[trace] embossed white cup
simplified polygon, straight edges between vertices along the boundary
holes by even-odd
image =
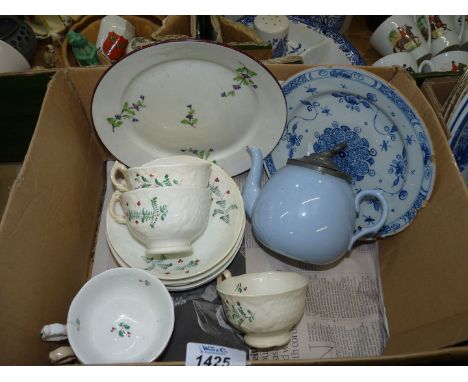
[[[261,39],[270,43],[273,49],[273,57],[280,57],[286,55],[287,51],[287,40],[289,29],[289,21],[286,16],[272,15],[273,16],[265,15],[259,15],[254,18],[254,29]]]
[[[307,278],[297,273],[276,271],[246,274],[233,277],[229,271],[225,271],[217,279],[217,291],[221,298],[226,318],[234,327],[244,333],[244,340],[250,346],[256,348],[267,348],[287,345],[291,338],[291,330],[301,319],[304,313],[306,297],[309,283]]]
[[[108,208],[111,216],[115,221],[121,224],[126,224],[131,235],[146,247],[146,256],[151,257],[163,254],[184,253],[192,251],[191,243],[204,232],[208,222],[211,200],[211,192],[206,188],[172,188],[148,188],[135,190],[123,193],[115,191],[111,198]],[[124,214],[117,213],[115,209],[118,202]]]
[[[207,162],[182,163],[164,164],[150,165],[138,167],[128,168],[116,160],[111,172],[111,180],[116,189],[122,192],[143,188],[174,187],[182,186],[183,187],[196,187],[207,188],[211,170],[211,163]],[[124,180],[119,181],[118,174],[123,174]]]
[[[135,268],[115,268],[101,273],[90,279],[75,296],[69,308],[66,325],[56,323],[44,326],[41,331],[42,341],[55,341],[68,339],[71,349],[64,347],[57,349],[50,354],[51,363],[58,364],[73,361],[75,355],[82,364],[98,364],[151,362],[159,356],[167,345],[172,334],[174,326],[174,308],[171,296],[162,282],[147,271]]]

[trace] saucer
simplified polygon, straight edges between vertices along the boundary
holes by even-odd
[[[320,23],[314,22],[312,18],[305,16],[287,16],[290,22],[288,37],[288,44],[286,55],[297,55],[302,56],[305,64],[331,64],[354,65],[366,65],[358,51],[353,46],[344,36],[337,32]],[[243,24],[253,28],[253,24],[254,16],[244,16],[238,21]]]
[[[287,112],[285,100],[279,83],[265,66],[253,58],[237,50],[216,42],[190,40],[164,42],[144,47],[127,55],[106,71],[96,87],[92,102],[92,118],[96,131],[104,145],[121,162],[130,167],[136,167],[155,158],[162,158],[185,153],[214,161],[232,176],[242,173],[250,168],[250,159],[245,150],[245,145],[254,144],[261,148],[265,154],[270,152],[277,143],[283,130]]]
[[[181,280],[203,274],[228,257],[236,243],[245,225],[245,215],[243,202],[241,194],[236,184],[228,174],[213,163],[209,184],[213,199],[210,209],[210,216],[205,232],[192,243],[193,252],[188,255],[163,255],[158,259],[152,259],[145,256],[145,247],[133,238],[125,225],[121,225],[113,220],[108,212],[106,216],[107,231],[109,241],[122,260],[131,267],[144,269],[162,280]],[[164,163],[171,161],[203,161],[199,158],[184,156],[176,156],[150,162],[151,164]],[[120,206],[116,205],[118,214]]]
[[[317,67],[297,74],[282,84],[288,106],[288,121],[280,142],[265,159],[265,166],[269,177],[285,165],[289,158],[299,158],[314,152],[327,151],[346,140],[348,145],[345,150],[334,157],[335,164],[352,178],[352,187],[356,194],[365,189],[380,189],[388,204],[389,210],[386,224],[377,235],[382,237],[392,235],[406,228],[430,197],[435,179],[435,165],[432,158],[432,143],[428,132],[422,120],[406,99],[381,78],[364,70],[338,67]],[[379,204],[371,199],[362,202],[355,228],[355,232],[375,223],[380,217]]]

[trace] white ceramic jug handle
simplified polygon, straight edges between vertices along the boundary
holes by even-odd
[[[115,212],[115,207],[116,203],[121,201],[120,200],[121,192],[119,191],[115,191],[112,195],[111,199],[109,203],[108,209],[111,216],[117,223],[122,224],[126,224],[126,220],[124,215],[120,215]]]
[[[384,225],[387,219],[388,211],[388,206],[386,201],[380,191],[376,190],[363,190],[356,195],[355,202],[355,208],[357,213],[359,213],[360,205],[361,201],[366,197],[370,197],[378,199],[380,203],[382,212],[381,216],[377,223],[376,223],[370,227],[364,228],[353,236],[350,241],[348,248],[349,251],[358,239],[365,236],[369,234],[378,232]]]
[[[231,272],[229,270],[225,270],[224,272],[217,277],[217,285],[218,285],[223,281],[226,279],[231,278],[232,276]]]
[[[121,182],[118,181],[116,177],[117,172],[121,172],[124,175],[126,173],[127,169],[123,164],[117,161],[116,161],[114,165],[111,170],[111,175],[110,173],[111,180],[116,189],[122,192],[126,192],[129,191],[127,187],[124,186],[125,180]]]
[[[71,348],[67,346],[63,346],[54,350],[49,353],[49,360],[52,365],[61,365],[71,363],[76,361],[76,356]]]
[[[425,60],[419,65],[418,70],[420,72],[422,72],[422,69],[426,66],[428,66],[430,70],[430,72],[435,71],[435,68],[433,63],[429,60]]]
[[[45,341],[49,342],[66,340],[67,338],[67,326],[62,324],[56,323],[53,324],[45,325],[41,330],[40,335],[42,340]]]

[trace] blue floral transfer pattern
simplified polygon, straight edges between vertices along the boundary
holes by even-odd
[[[317,139],[313,146],[315,152],[319,153],[331,150],[339,144],[344,142],[348,143],[346,149],[338,154],[333,159],[338,168],[350,176],[354,182],[360,182],[366,175],[375,176],[375,171],[371,168],[375,162],[374,158],[377,154],[376,150],[370,147],[368,140],[359,136],[361,129],[357,128],[351,129],[350,127],[343,125],[340,126],[337,121],[332,121],[332,127],[325,128],[323,135],[315,131],[314,135]]]
[[[379,233],[379,237],[397,233],[409,225],[432,192],[435,172],[432,156],[432,144],[421,120],[408,103],[390,86],[378,77],[363,70],[340,67],[318,67],[300,73],[284,83],[283,88],[288,107],[288,122],[278,145],[265,159],[265,167],[270,176],[285,164],[288,158],[297,158],[315,152],[327,151],[342,142],[347,142],[347,147],[333,158],[338,168],[352,177],[352,188],[356,194],[365,189],[379,189],[389,203],[389,216],[386,224]],[[371,225],[380,218],[381,210],[379,203],[372,199],[365,199],[361,204],[355,227],[355,232]],[[464,145],[468,146],[468,136]]]

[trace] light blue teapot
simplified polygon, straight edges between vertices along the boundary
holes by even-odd
[[[363,190],[355,196],[351,187],[351,178],[339,170],[333,162],[332,157],[346,147],[345,142],[328,152],[314,154],[298,159],[289,159],[286,165],[273,175],[262,189],[260,184],[263,171],[263,156],[260,150],[253,146],[246,147],[252,159],[252,165],[242,192],[246,213],[250,219],[254,234],[261,243],[273,251],[290,258],[312,264],[325,264],[335,262],[348,251],[358,239],[380,230],[387,220],[388,206],[382,194],[376,190]],[[355,223],[361,200],[369,197],[378,199],[381,205],[382,215],[376,224],[353,234]]]

